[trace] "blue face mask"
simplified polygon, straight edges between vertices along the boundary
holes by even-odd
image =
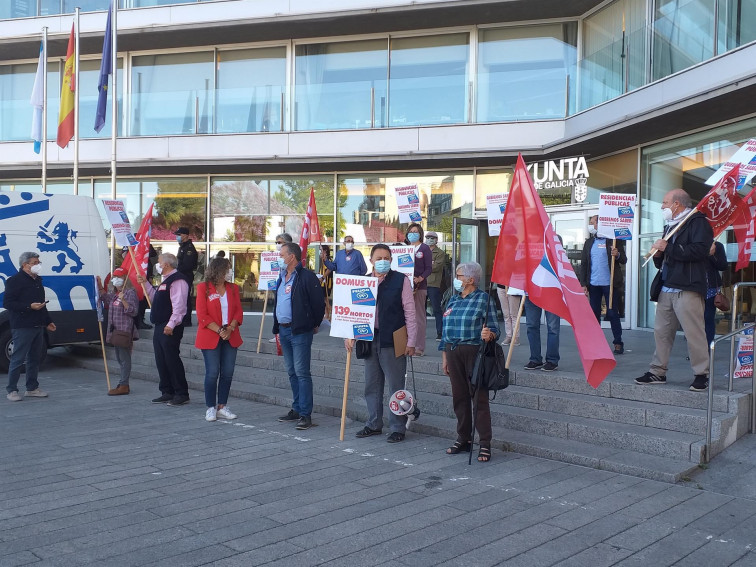
[[[179,244],[182,242],[182,237],[179,235],[178,236],[177,234],[176,239]]]
[[[411,233],[408,233],[407,238],[410,243],[414,243],[419,241],[420,237],[419,233],[413,233],[415,232]]]
[[[453,282],[454,289],[458,292],[460,292],[463,290],[464,286],[463,282],[459,279],[455,278]]]
[[[377,260],[374,265],[376,272],[381,274],[386,273],[390,270],[391,262],[390,260]]]

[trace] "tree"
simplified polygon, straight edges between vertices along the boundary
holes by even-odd
[[[157,194],[154,199],[156,216],[153,220],[153,233],[152,238],[156,240],[165,240],[172,239],[172,233],[178,225],[188,227],[191,236],[200,239],[204,239],[206,214],[205,207],[207,195],[205,182],[200,180],[171,180],[169,181],[159,181]]]
[[[286,179],[279,186],[273,197],[276,201],[289,207],[304,216],[309,202],[310,188],[314,189],[316,206],[318,213],[320,227],[323,234],[334,240],[333,206],[334,198],[334,188],[330,179],[300,179]],[[347,204],[346,191],[340,190],[337,205],[339,209]],[[344,219],[340,217],[339,224],[339,232],[343,231],[346,225]]]

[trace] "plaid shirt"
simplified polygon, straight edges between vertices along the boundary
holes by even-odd
[[[453,349],[460,344],[467,344],[478,345],[482,342],[480,337],[484,322],[486,306],[488,304],[488,318],[487,325],[491,332],[498,338],[499,333],[496,313],[492,302],[486,292],[477,289],[465,297],[460,294],[453,295],[443,315],[443,326],[442,339],[437,350],[445,350],[447,343]]]
[[[107,293],[101,296],[108,309],[108,320],[106,341],[110,340],[113,329],[124,331],[132,331],[132,335],[135,339],[138,338],[138,332],[135,327],[133,318],[137,315],[139,307],[139,301],[135,290],[130,288],[124,291],[124,297],[129,306],[127,310],[119,299],[117,293]]]

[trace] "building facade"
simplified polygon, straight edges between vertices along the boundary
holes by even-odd
[[[310,189],[314,187],[321,227],[331,242],[350,234],[365,252],[374,243],[402,241],[406,226],[399,223],[394,188],[417,184],[425,230],[436,230],[455,261],[478,260],[490,275],[496,240],[487,236],[485,195],[507,191],[516,155],[522,151],[553,223],[573,261],[578,262],[589,216],[596,213],[600,192],[637,194],[639,207],[627,268],[625,327],[652,327],[654,306],[645,300],[653,273],[639,261],[663,229],[659,203],[666,190],[681,186],[698,200],[708,191],[704,181],[748,139],[756,136],[756,115],[752,107],[756,86],[756,0],[414,0],[332,0],[320,3],[272,0],[121,0],[118,16],[118,183],[114,189],[110,181],[110,118],[99,135],[93,128],[107,0],[10,0],[0,10],[0,190],[42,190],[40,157],[31,150],[31,96],[42,26],[48,27],[48,139],[54,141],[62,70],[74,4],[81,6],[80,159],[78,188],[72,184],[73,150],[48,143],[48,192],[124,198],[134,227],[154,202],[153,242],[168,252],[176,248],[172,231],[187,225],[198,249],[207,259],[224,249],[231,258],[249,310],[263,307],[255,276],[259,252],[270,249],[277,233],[299,234]],[[755,280],[754,266],[724,275],[726,283]],[[737,254],[733,236],[723,234],[733,266]]]

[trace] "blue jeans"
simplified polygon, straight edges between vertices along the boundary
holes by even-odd
[[[216,392],[217,390],[217,405],[227,405],[237,354],[237,349],[230,345],[228,341],[219,339],[218,344],[214,349],[202,349],[205,366],[204,393],[207,407],[216,407]]]
[[[293,335],[290,327],[279,327],[279,338],[286,368],[289,378],[293,396],[292,409],[301,416],[310,417],[312,412],[313,404],[313,388],[310,368],[311,350],[313,335],[312,331],[304,333]]]
[[[610,285],[600,286],[589,285],[589,303],[598,321],[600,322],[601,314],[601,304],[603,298],[607,306],[606,318],[610,323],[613,336],[613,345],[623,345],[622,336],[622,331],[619,314],[615,308],[609,309],[609,297]],[[613,303],[617,301],[616,290],[613,298]]]
[[[439,287],[434,287],[428,286],[427,291],[427,295],[431,303],[436,324],[437,337],[442,334],[443,313],[441,308],[442,296],[441,291]]]
[[[44,347],[44,327],[39,327],[12,329],[13,351],[9,365],[9,379],[7,389],[8,394],[18,390],[17,385],[20,378],[22,365],[26,364],[26,391],[36,390],[39,386],[37,377],[41,352]]]
[[[525,308],[527,331],[527,335],[530,347],[530,362],[542,363],[541,346],[540,325],[542,309],[526,298]],[[546,316],[547,333],[546,354],[545,361],[555,364],[558,364],[560,358],[559,351],[560,318],[556,315],[547,311]]]

